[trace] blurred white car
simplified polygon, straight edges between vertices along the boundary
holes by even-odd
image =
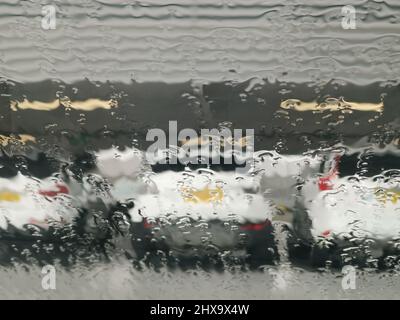
[[[111,182],[110,193],[114,199],[122,203],[132,201],[134,207],[129,210],[129,219],[132,224],[133,246],[138,257],[143,258],[147,253],[161,251],[168,255],[172,252],[180,256],[187,256],[226,252],[242,252],[251,258],[272,261],[277,258],[272,221],[283,220],[287,223],[291,224],[291,214],[296,200],[296,186],[304,179],[319,172],[323,166],[323,158],[317,155],[295,156],[284,156],[274,152],[256,154],[254,163],[248,172],[243,174],[232,171],[216,171],[205,169],[174,171],[152,172],[150,166],[146,164],[144,155],[136,149],[126,149],[122,151],[113,149],[97,152],[97,173]]]
[[[37,226],[42,229],[48,229],[52,223],[71,223],[77,214],[76,203],[70,193],[69,187],[62,181],[56,178],[49,178],[42,180],[28,177],[18,173],[14,178],[0,178],[0,229],[5,232],[12,230],[25,232],[24,228],[29,225]]]
[[[74,224],[79,215],[82,204],[81,198],[74,196],[74,188],[68,185],[57,177],[51,177],[44,179],[38,179],[26,176],[19,173],[15,176],[10,178],[0,178],[0,264],[7,263],[14,257],[25,258],[25,252],[35,253],[37,258],[50,260],[56,257],[56,251],[60,253],[57,258],[67,259],[65,252],[58,247],[64,245],[59,230]],[[54,249],[47,253],[47,247]]]
[[[157,189],[153,192],[141,195],[136,198],[135,207],[129,211],[135,228],[133,244],[137,252],[142,255],[149,251],[162,250],[168,253],[172,251],[180,256],[197,255],[214,255],[228,251],[234,254],[248,255],[250,259],[273,263],[277,256],[274,240],[272,221],[278,210],[273,204],[260,193],[254,193],[252,177],[235,176],[232,172],[216,172],[201,169],[193,171],[176,172],[170,171],[155,174],[150,177]]]
[[[315,265],[323,265],[328,259],[336,265],[341,265],[352,261],[363,264],[378,258],[382,258],[397,250],[397,243],[400,238],[400,172],[395,170],[389,171],[385,174],[369,177],[354,175],[343,177],[339,177],[339,157],[337,162],[327,174],[308,180],[302,188],[302,198],[293,226],[295,235],[300,241],[294,244],[298,246],[297,250],[308,251],[304,248],[308,246],[311,260]],[[296,252],[296,248],[292,247],[292,252]]]

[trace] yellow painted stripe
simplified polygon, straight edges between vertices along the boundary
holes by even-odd
[[[112,99],[108,100],[93,99],[89,99],[82,101],[73,101],[60,99],[56,99],[50,102],[32,101],[25,99],[22,101],[11,101],[10,107],[13,111],[22,110],[26,110],[51,111],[56,109],[62,107],[83,111],[91,111],[97,109],[110,109],[118,106],[117,101]]]
[[[8,144],[19,143],[25,144],[28,142],[36,142],[36,138],[30,135],[24,134],[19,134],[21,135],[10,136],[0,135],[0,145],[4,147],[8,145]]]

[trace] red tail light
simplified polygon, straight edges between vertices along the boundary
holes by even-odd
[[[64,185],[60,184],[56,184],[56,190],[41,190],[40,189],[39,194],[43,196],[54,197],[60,194],[69,194],[69,192],[68,188]]]
[[[328,177],[323,177],[319,178],[318,183],[318,187],[320,191],[332,190],[333,188],[333,184],[331,180],[332,177],[330,176],[326,176]]]
[[[265,222],[257,224],[247,224],[243,225],[240,227],[242,230],[249,231],[260,231],[264,229],[265,228],[270,225],[270,221],[268,220],[265,221]]]
[[[332,190],[333,188],[333,184],[332,180],[336,178],[339,172],[339,164],[341,156],[336,156],[334,160],[334,165],[332,169],[330,171],[327,176],[326,176],[319,178],[318,183],[318,187],[320,191]]]
[[[329,237],[331,234],[331,230],[325,230],[325,231],[321,233],[321,236],[325,237]]]
[[[147,219],[145,218],[143,218],[143,227],[147,229],[149,229],[153,227],[154,225],[153,223],[149,223]]]

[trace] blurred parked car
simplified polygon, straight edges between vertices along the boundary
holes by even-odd
[[[352,263],[361,265],[376,264],[380,265],[386,257],[398,252],[400,231],[400,180],[399,161],[396,167],[390,158],[398,159],[396,155],[387,155],[383,156],[369,155],[370,164],[377,165],[369,170],[356,164],[363,163],[361,154],[355,154],[335,158],[334,164],[328,173],[308,180],[301,189],[301,196],[293,222],[293,232],[292,237],[289,241],[289,250],[292,257],[308,260],[314,265],[323,266],[328,260],[336,266]],[[386,165],[392,168],[383,171]],[[361,170],[361,175],[356,172]]]

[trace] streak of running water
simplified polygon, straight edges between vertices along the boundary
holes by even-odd
[[[397,28],[399,20],[399,5],[397,1],[331,1],[327,4],[322,4],[318,1],[286,1],[284,6],[280,1],[201,1],[191,0],[170,2],[158,1],[81,1],[77,0],[48,2],[57,8],[57,26],[55,30],[42,30],[41,25],[41,7],[45,2],[5,0],[0,4],[1,16],[0,54],[1,76],[18,82],[31,82],[54,78],[71,82],[87,78],[98,81],[151,81],[182,82],[192,79],[207,81],[235,80],[242,81],[253,77],[289,81],[328,81],[334,78],[362,84],[378,81],[394,80],[398,78],[400,63],[398,52],[400,43]],[[341,8],[346,4],[354,6],[357,14],[356,30],[343,30]]]

